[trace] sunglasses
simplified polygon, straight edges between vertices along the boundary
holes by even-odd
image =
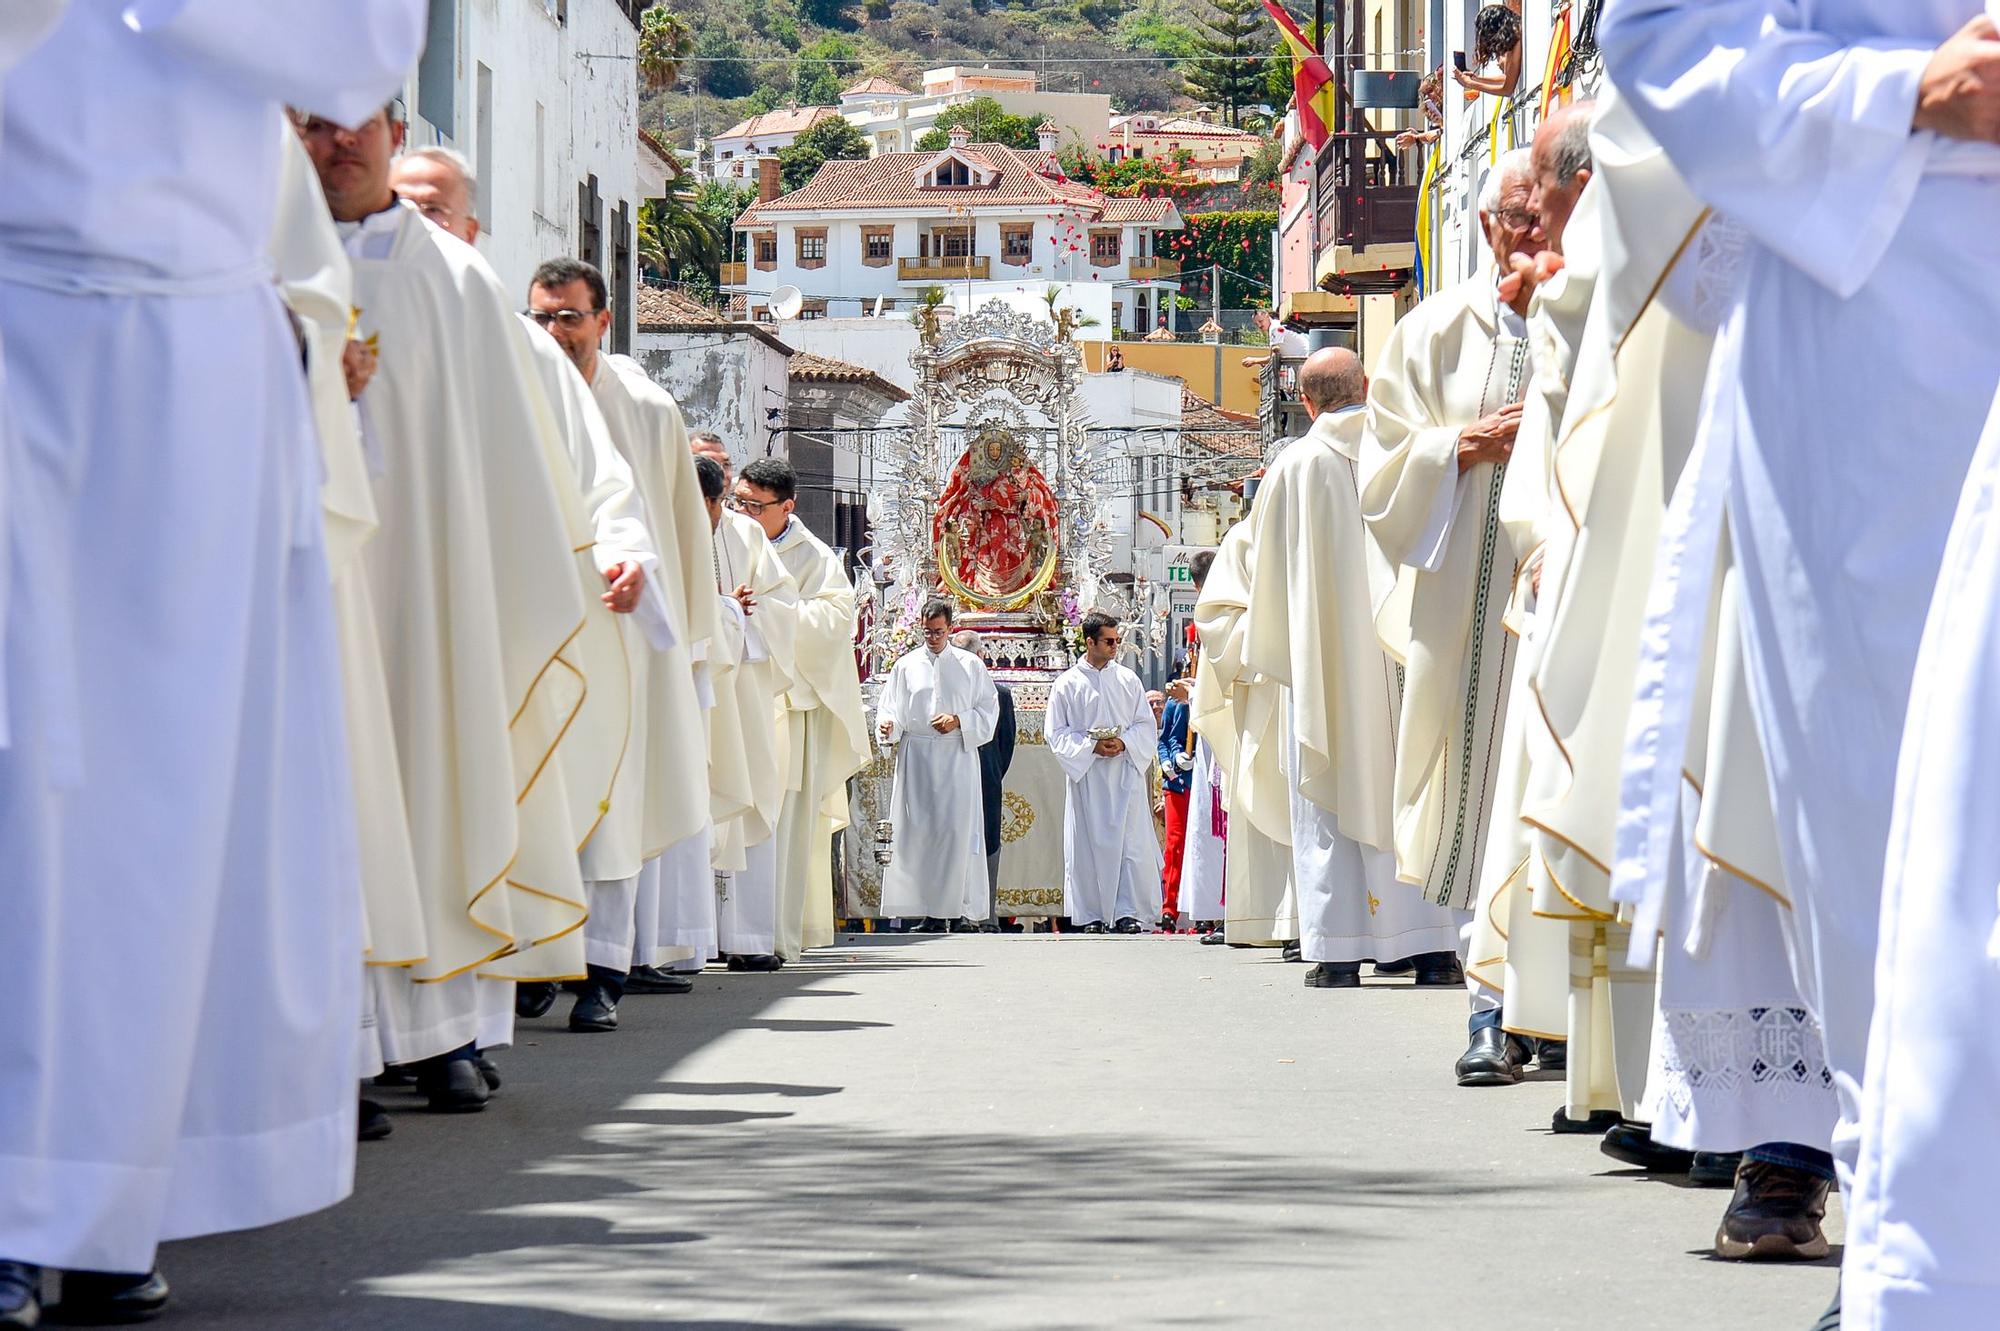
[[[594,317],[599,311],[583,311],[567,308],[554,311],[534,310],[525,311],[526,316],[545,329],[558,322],[566,329],[574,329],[580,327],[585,321]]]

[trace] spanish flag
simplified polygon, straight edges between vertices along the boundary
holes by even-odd
[[[1336,115],[1335,75],[1278,0],[1261,0],[1279,27],[1294,57],[1294,98],[1304,139],[1316,151],[1331,137]]]

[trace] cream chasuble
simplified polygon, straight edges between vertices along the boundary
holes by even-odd
[[[354,294],[350,267],[309,158],[286,116],[275,120],[284,160],[271,251],[283,298],[305,333],[308,387],[324,470],[321,492],[341,663],[344,708],[360,855],[366,958],[373,965],[402,966],[423,962],[429,951],[396,750],[396,743],[370,589],[361,561],[362,549],[377,529],[376,511],[355,414],[341,366]]]
[[[894,746],[894,778],[889,806],[894,838],[893,856],[882,876],[881,912],[884,916],[980,920],[988,916],[985,829],[978,747],[990,740],[999,720],[998,694],[983,662],[971,653],[949,646],[934,654],[926,644],[897,660],[878,703],[877,724],[891,727],[886,743]],[[931,717],[947,713],[957,716],[960,726],[948,735],[932,729]]]
[[[1286,445],[1268,469],[1251,517],[1250,606],[1246,615],[1247,667],[1281,686],[1285,701],[1284,766],[1292,827],[1291,854],[1304,960],[1345,963],[1369,957],[1385,960],[1456,948],[1457,928],[1447,913],[1395,878],[1391,808],[1400,689],[1396,669],[1373,630],[1369,561],[1378,559],[1361,516],[1357,465],[1364,414],[1358,406],[1318,417],[1307,435]],[[1389,576],[1385,565],[1375,569],[1378,584]]]
[[[363,402],[368,431],[381,450],[383,472],[376,489],[382,527],[365,553],[378,621],[430,949],[412,977],[439,981],[477,967],[496,979],[582,974],[580,927],[586,916],[569,799],[555,749],[584,701],[586,678],[563,655],[587,620],[556,478],[521,372],[519,332],[497,279],[472,249],[426,222],[412,206],[400,204],[342,231],[354,267],[359,336],[380,338],[381,363]],[[545,969],[525,972],[507,963],[512,955],[559,939],[569,946],[536,959]]]
[[[1506,467],[1484,464],[1459,472],[1459,433],[1466,425],[1522,397],[1526,379],[1528,342],[1505,329],[1490,272],[1428,297],[1395,326],[1372,383],[1361,461],[1361,509],[1380,548],[1397,571],[1396,582],[1375,588],[1376,627],[1384,646],[1406,667],[1394,804],[1398,872],[1437,904],[1468,910],[1476,895],[1514,645],[1502,619],[1515,570],[1515,556],[1499,525],[1498,503]]]
[[[716,822],[712,861],[715,869],[734,872],[743,869],[745,850],[774,836],[787,789],[789,729],[779,723],[783,695],[791,687],[797,666],[800,609],[797,584],[755,519],[725,509],[713,533],[715,584],[727,617],[735,618],[733,589],[749,585],[756,607],[739,630],[746,646],[733,670],[715,680],[716,704],[710,713],[710,773]]]
[[[854,653],[855,593],[838,556],[794,517],[772,545],[798,586],[799,610],[794,678],[779,714],[787,732],[787,789],[777,831],[777,867],[780,909],[777,933],[778,955],[793,961],[804,948],[829,945],[833,938],[832,836],[848,824],[846,779],[867,764],[872,753]]]
[[[1239,521],[1223,537],[1196,606],[1195,621],[1200,641],[1200,664],[1191,695],[1190,725],[1211,747],[1228,813],[1222,906],[1226,938],[1233,943],[1264,943],[1299,937],[1298,909],[1292,876],[1290,787],[1283,766],[1285,735],[1282,690],[1276,682],[1256,675],[1247,665],[1252,523]]]
[[[611,431],[612,440],[635,476],[661,560],[654,582],[678,641],[651,656],[643,676],[647,695],[637,707],[646,724],[625,761],[643,763],[642,857],[648,859],[701,830],[708,820],[710,790],[703,745],[691,741],[705,733],[702,701],[696,687],[695,661],[717,629],[710,527],[680,411],[671,396],[652,382],[638,364],[626,357],[599,354],[591,377],[590,390]]]

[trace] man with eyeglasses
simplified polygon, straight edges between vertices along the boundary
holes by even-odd
[[[570,257],[542,263],[531,279],[528,315],[568,354],[608,424],[613,444],[632,470],[660,546],[661,574],[655,584],[666,605],[677,641],[648,657],[633,739],[625,761],[643,771],[642,866],[634,894],[617,904],[619,935],[635,937],[640,916],[657,917],[659,930],[670,933],[689,914],[712,918],[713,885],[709,837],[710,782],[705,747],[687,739],[704,733],[705,661],[717,626],[710,530],[685,426],[677,403],[629,357],[607,354],[599,346],[610,325],[607,284],[595,266]],[[592,961],[579,1006],[582,1015],[603,1030],[612,1027],[633,957],[610,946]],[[693,949],[668,945],[655,950],[656,962],[689,958]]]
[[[894,746],[894,775],[889,814],[894,830],[893,855],[882,876],[881,911],[886,916],[921,919],[925,932],[942,932],[953,922],[987,918],[986,843],[979,750],[992,736],[999,718],[998,694],[982,660],[950,643],[954,614],[950,601],[934,597],[921,608],[922,644],[895,662],[877,707],[877,734],[882,744]]]
[[[298,126],[353,270],[357,333],[384,353],[358,405],[381,527],[364,554],[387,682],[428,945],[426,957],[408,967],[370,969],[384,1061],[413,1065],[433,1110],[458,1113],[483,1108],[492,1080],[478,1064],[479,1050],[512,1043],[514,980],[582,974],[587,901],[575,848],[586,834],[564,778],[566,739],[581,738],[577,634],[587,615],[566,501],[574,502],[574,478],[557,469],[538,409],[540,391],[522,371],[522,331],[493,272],[469,245],[427,221],[390,183],[392,161],[405,136],[401,105],[393,103],[350,129],[309,117]]]
[[[1162,852],[1154,832],[1147,778],[1157,750],[1157,725],[1138,675],[1115,660],[1123,639],[1116,619],[1094,610],[1081,621],[1086,654],[1052,685],[1045,720],[1046,741],[1066,776],[1064,915],[1090,933],[1140,934],[1142,919],[1156,919],[1161,911]]]
[[[795,516],[798,477],[789,461],[763,457],[747,463],[738,476],[729,506],[758,523],[798,585],[799,605],[795,675],[777,713],[790,755],[787,790],[776,833],[779,904],[777,955],[795,961],[805,949],[833,942],[833,891],[831,837],[847,823],[846,779],[866,765],[872,751],[854,651],[856,595],[840,558]]]
[[[1406,668],[1392,805],[1397,874],[1458,919],[1462,962],[1480,884],[1516,644],[1503,625],[1517,557],[1500,522],[1500,496],[1531,368],[1526,320],[1531,288],[1510,278],[1515,255],[1532,258],[1543,246],[1528,202],[1534,179],[1530,153],[1525,148],[1503,156],[1488,172],[1479,197],[1479,216],[1495,266],[1424,300],[1395,327],[1376,367],[1360,443],[1361,508],[1373,544],[1387,560],[1372,580],[1375,621],[1384,648]],[[1470,1045],[1455,1069],[1461,1085],[1505,1085],[1519,1081],[1527,1047],[1500,1031],[1500,995],[1473,983]]]

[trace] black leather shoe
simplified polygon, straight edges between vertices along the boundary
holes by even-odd
[[[40,1297],[41,1268],[23,1263],[0,1260],[0,1328],[33,1328],[39,1326],[41,1310]]]
[[[1688,1175],[1690,1183],[1696,1186],[1720,1188],[1733,1187],[1742,1159],[1741,1153],[1723,1153],[1696,1151]]]
[[[1385,962],[1376,962],[1373,967],[1373,972],[1376,976],[1387,977],[1397,977],[1412,974],[1415,968],[1411,960],[1407,959]]]
[[[1321,962],[1311,966],[1304,978],[1304,986],[1311,988],[1345,988],[1360,987],[1360,963],[1339,963]]]
[[[393,1128],[392,1121],[379,1103],[364,1098],[359,1101],[358,1129],[357,1140],[363,1142],[381,1140],[391,1135]]]
[[[573,1033],[603,1033],[615,1031],[617,1027],[617,1007],[616,1000],[606,985],[591,981],[579,995],[569,1015],[568,1026]]]
[[[1157,932],[1173,933],[1177,931],[1178,925],[1176,916],[1171,912],[1163,912],[1156,926]]]
[[[1454,952],[1435,952],[1418,955],[1409,959],[1414,972],[1414,983],[1416,987],[1458,988],[1465,984],[1465,976],[1457,957]]]
[[[1483,1027],[1473,1033],[1467,1049],[1454,1066],[1458,1085],[1465,1087],[1512,1085],[1523,1080],[1526,1050],[1519,1040],[1496,1027]]]
[[[517,1017],[523,1019],[537,1019],[547,1014],[554,1005],[558,987],[550,982],[518,983],[515,1007]]]
[[[1693,1164],[1694,1156],[1692,1152],[1657,1143],[1651,1138],[1648,1125],[1622,1119],[1606,1131],[1600,1141],[1600,1150],[1607,1156],[1623,1164],[1655,1174],[1686,1174]]]
[[[1303,961],[1301,944],[1296,940],[1284,942],[1281,951],[1283,961],[1290,963],[1298,963]]]
[[[1571,1118],[1565,1109],[1557,1109],[1552,1116],[1551,1130],[1554,1135],[1602,1135],[1621,1122],[1621,1116],[1615,1111],[1607,1110],[1593,1111],[1581,1118]]]
[[[95,1325],[125,1324],[147,1320],[162,1312],[168,1301],[171,1289],[156,1269],[140,1275],[87,1272],[66,1272],[63,1276],[60,1302],[51,1310],[57,1319],[70,1324]]]
[[[1715,1255],[1726,1260],[1820,1261],[1830,1253],[1822,1225],[1831,1181],[1809,1171],[1758,1160],[1745,1161],[1736,1178],[1735,1191],[1717,1233],[1714,1246]]]
[[[691,975],[677,973],[651,966],[636,967],[628,974],[624,988],[626,993],[653,994],[685,994],[691,992],[694,986],[694,981]]]
[[[1112,932],[1127,935],[1141,934],[1144,930],[1137,919],[1133,917],[1122,917],[1113,925]]]
[[[1107,926],[1101,922],[1093,922],[1082,926],[1080,932],[1087,934],[1106,934]]]
[[[1203,945],[1226,945],[1226,935],[1224,929],[1217,927],[1206,932],[1201,935],[1198,941]]]
[[[1566,1072],[1567,1062],[1567,1041],[1543,1039],[1533,1041],[1536,1063],[1540,1070],[1546,1072]]]
[[[490,1095],[488,1088],[475,1063],[469,1058],[438,1057],[420,1065],[418,1087],[427,1097],[429,1111],[443,1113],[469,1113],[483,1110]]]
[[[784,964],[783,959],[771,954],[733,954],[727,959],[727,970],[739,972],[769,973],[780,970]]]
[[[1027,931],[1027,926],[1018,918],[1008,918],[997,923],[996,932],[1007,934],[1019,934]]]

